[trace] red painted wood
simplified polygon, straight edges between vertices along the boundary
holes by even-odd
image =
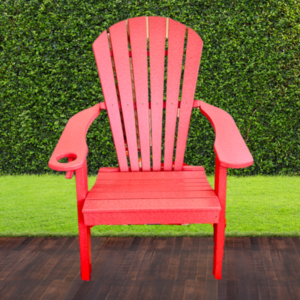
[[[168,50],[167,82],[166,111],[165,140],[164,159],[164,170],[171,171],[173,166],[173,158],[175,135],[176,123],[178,111],[178,105],[180,82],[181,78],[182,62],[184,46],[184,42],[186,30],[185,26],[169,18]]]
[[[115,200],[117,199],[109,200],[102,199],[92,200],[86,199],[83,210],[85,221],[88,226],[99,224],[144,224],[155,223],[166,224],[199,223],[206,222],[209,220],[214,223],[218,222],[220,209],[220,205],[217,197],[187,198],[179,198],[173,199],[165,198],[161,197],[157,199],[143,199],[145,198],[134,200],[130,199],[126,200]]]
[[[86,134],[88,129],[91,124],[100,113],[100,106],[101,105],[97,104],[90,108],[84,110],[78,113],[71,118],[68,122],[48,163],[49,167],[54,170],[59,171],[72,171],[78,169],[82,167],[85,160],[88,152],[88,148],[86,142]],[[70,159],[71,157],[73,161],[66,163],[57,162],[61,159],[66,157]]]
[[[213,195],[212,190],[210,186],[202,188],[204,190],[192,191],[170,191],[164,192],[166,191],[138,192],[127,192],[126,190],[123,192],[115,192],[111,191],[106,193],[104,192],[89,192],[87,199],[109,199],[113,200],[118,199],[159,199],[164,198],[168,199],[187,198],[200,198],[204,195],[209,195],[209,196]],[[210,193],[206,193],[207,190]]]
[[[218,198],[220,202],[221,209],[220,216],[218,223],[214,224],[214,259],[213,274],[216,279],[222,279],[222,267],[224,247],[226,221],[225,217],[226,201],[226,192],[227,172],[227,168],[221,166],[217,158],[216,160],[215,183],[215,191]]]
[[[169,180],[154,180],[156,179],[149,180],[151,179],[143,180],[105,180],[103,179],[100,181],[97,180],[93,188],[104,186],[116,185],[123,186],[141,186],[145,185],[149,186],[166,185],[172,185],[185,186],[183,185],[192,186],[196,186],[202,183],[208,183],[208,181],[204,179],[200,179],[199,178],[195,179],[183,179],[175,180],[177,179]]]
[[[141,152],[142,166],[142,171],[150,171],[150,139],[148,97],[148,77],[147,54],[147,42],[146,17],[136,17],[138,18],[133,18],[128,21],[132,58],[135,91],[138,119],[139,136]]]
[[[153,210],[162,211],[177,211],[175,210],[186,211],[198,210],[205,211],[219,211],[221,210],[219,202],[217,197],[211,197],[207,198],[173,199],[164,199],[166,198],[158,199],[120,200],[86,200],[84,206],[83,213],[104,212],[104,211],[111,212],[125,212],[132,211],[137,213],[145,211],[145,212]]]
[[[153,171],[161,171],[161,156],[162,134],[162,120],[163,110],[164,76],[165,50],[166,28],[166,19],[162,17],[148,17],[149,27],[150,70],[151,98],[151,111],[152,133],[152,153],[153,161],[152,165],[153,167]]]
[[[180,112],[179,122],[178,127],[178,133],[176,147],[176,155],[174,167],[174,170],[182,170],[187,138],[189,127],[191,114],[193,106],[195,90],[196,89],[197,79],[203,44],[202,40],[195,31],[190,28],[188,30],[187,48],[186,53],[185,67],[183,83],[182,92]]]
[[[131,57],[132,57],[132,52],[130,51],[128,51],[128,56]],[[165,56],[169,55],[168,54],[168,51],[165,51]],[[147,51],[147,55],[148,57],[150,53],[148,52],[150,51]],[[111,56],[113,56],[113,52],[111,50]],[[151,18],[153,17],[149,17],[147,18]],[[133,19],[129,19],[129,21],[131,20]],[[155,16],[154,18],[156,18]]]
[[[138,185],[136,184],[132,185],[128,185],[126,186],[122,184],[122,185],[115,184],[111,185],[99,186],[95,188],[94,188],[93,192],[101,193],[99,192],[112,193],[124,192],[129,193],[136,193],[141,192],[146,193],[155,191],[156,192],[164,192],[164,191],[168,192],[172,191],[173,192],[197,191],[204,190],[204,189],[211,190],[211,186],[207,183],[205,182],[201,182],[203,183],[196,183],[191,185],[189,184],[185,184],[181,185],[177,184],[171,184],[165,185],[161,184],[154,187],[149,185]]]
[[[210,105],[202,101],[200,103],[200,109],[203,114],[208,118],[212,125],[215,131],[215,138],[214,149],[219,162],[221,166],[229,168],[242,168],[250,166],[253,164],[253,159],[251,154],[248,149],[246,144],[243,139],[232,117],[228,113],[223,110],[211,105]]]
[[[93,49],[98,71],[101,84],[106,107],[110,122],[114,143],[121,172],[122,171],[128,171],[128,165],[126,156],[124,139],[119,108],[119,106],[115,82],[109,49],[109,45],[108,40],[107,33],[105,30],[96,40],[93,44]]]
[[[87,174],[87,164],[85,159],[82,168],[76,170],[76,180],[77,202],[78,219],[79,235],[80,252],[81,268],[81,276],[82,280],[90,280],[91,268],[91,240],[90,227],[85,225],[84,221],[83,212],[83,208],[88,191]]]
[[[200,106],[200,100],[194,100],[193,103],[193,108],[199,108]],[[100,103],[100,108],[101,110],[105,110],[107,109],[106,106],[105,102],[100,102],[99,105]],[[181,106],[181,101],[179,101],[178,104],[178,108],[182,107]],[[152,108],[151,103],[150,101],[148,104],[149,105],[149,109],[151,109]],[[166,102],[163,102],[163,108],[166,108]],[[134,109],[137,109],[137,106],[135,102],[134,105]],[[121,109],[121,105],[119,102],[118,105],[119,109]]]
[[[132,173],[126,173],[122,172],[116,173],[103,173],[99,172],[97,178],[96,182],[91,190],[87,195],[87,199],[153,199],[166,199],[216,197],[215,193],[208,182],[204,171],[191,171],[189,172],[156,172],[152,173],[148,172]]]
[[[168,172],[161,171],[163,172],[146,172],[132,173],[130,172],[129,174],[121,172],[117,172],[107,173],[99,172],[98,175],[98,179],[107,179],[124,180],[122,179],[129,180],[135,180],[139,179],[143,180],[154,179],[174,179],[195,178],[204,178],[202,177],[206,175],[204,171],[178,172]]]
[[[109,28],[111,43],[115,65],[116,73],[121,103],[127,142],[129,154],[130,163],[131,167],[131,171],[139,171],[138,153],[137,146],[137,141],[135,125],[135,121],[132,90],[130,66],[128,54],[128,43],[126,21],[122,21],[114,25]]]
[[[72,179],[74,171],[68,171],[67,173],[66,171],[66,175],[65,178],[68,179]],[[68,159],[68,163],[69,162],[73,161],[73,158],[69,157]]]
[[[201,211],[200,209],[193,211],[180,211],[178,212],[168,211],[161,213],[155,211],[149,212],[138,212],[140,213],[132,212],[125,213],[123,212],[109,213],[105,212],[91,213],[85,213],[84,216],[85,224],[89,226],[102,225],[102,224],[111,225],[134,224],[138,225],[139,224],[174,224],[174,225],[191,223],[196,224],[214,223],[218,222],[219,215],[217,211],[212,211],[209,213],[206,211]]]
[[[182,169],[182,171],[204,171],[204,167],[200,166],[192,166],[184,165]],[[120,170],[119,168],[111,167],[103,167],[99,169],[99,172],[119,172]],[[161,164],[161,169],[163,172],[164,168],[164,164]],[[140,167],[140,171],[142,171],[141,169]],[[151,167],[151,171],[153,170]]]

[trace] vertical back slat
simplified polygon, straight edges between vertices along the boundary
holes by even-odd
[[[194,95],[196,87],[199,68],[203,44],[202,40],[195,31],[190,28],[188,30],[188,34],[185,65],[182,92],[180,111],[177,140],[175,161],[174,170],[178,171],[182,169],[183,165],[185,150],[190,121],[191,113],[193,105]]]
[[[117,154],[119,165],[120,171],[128,171],[128,167],[126,154],[123,133],[119,109],[118,100],[113,71],[109,47],[107,32],[105,30],[96,40],[93,44],[93,50],[95,57],[103,94],[105,101],[109,118],[114,142]]]
[[[162,133],[162,126],[163,104],[164,80],[164,73],[165,51],[166,29],[166,19],[162,17],[148,17],[149,29],[149,43],[150,65],[150,75],[151,97],[151,110],[152,132],[152,151],[153,163],[152,165],[153,171],[161,171],[161,155]]]
[[[184,48],[184,44],[186,29],[184,25],[173,20],[169,18],[168,50],[167,82],[166,113],[165,142],[164,163],[164,170],[168,171],[172,170],[173,156],[174,148],[175,132],[178,109],[178,102],[180,85],[182,65],[182,61]]]
[[[148,80],[147,57],[147,38],[146,17],[138,17],[136,18],[129,19],[129,32],[131,48],[133,71],[134,82],[136,102],[137,106],[138,122],[140,146],[141,151],[142,167],[142,171],[150,171],[150,145],[149,122],[148,88]]]
[[[116,24],[109,28],[109,31],[111,39],[111,43],[115,65],[117,79],[124,122],[126,136],[130,161],[131,171],[139,171],[138,154],[137,145],[137,141],[135,125],[135,121],[133,101],[132,87],[131,82],[131,76],[129,59],[128,50],[128,43],[126,21],[123,21]]]

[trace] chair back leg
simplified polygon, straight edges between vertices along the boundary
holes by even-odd
[[[222,268],[224,249],[225,233],[226,221],[225,217],[226,201],[226,195],[227,173],[227,168],[221,166],[217,159],[216,160],[215,185],[215,191],[219,199],[221,207],[220,217],[219,218],[219,222],[214,224],[214,257],[213,274],[217,280],[222,278]]]
[[[225,222],[220,222],[216,224],[214,224],[214,256],[213,271],[213,275],[214,275],[216,279],[222,279],[222,267],[224,250],[225,232]]]

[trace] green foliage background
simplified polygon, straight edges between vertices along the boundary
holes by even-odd
[[[213,0],[187,1],[154,0],[144,1],[90,1],[2,0],[0,7],[0,174],[45,173],[50,172],[47,163],[68,119],[76,113],[95,104],[103,99],[92,49],[92,43],[102,31],[119,21],[137,16],[154,15],[169,17],[193,28],[203,39],[204,47],[195,97],[226,110],[233,116],[255,160],[254,166],[246,169],[230,171],[235,174],[300,174],[300,83],[300,0],[239,1]],[[210,174],[214,171],[213,141],[214,135],[211,125],[199,111],[193,111],[185,159],[186,164],[204,165]],[[87,138],[89,149],[88,159],[89,173],[96,173],[100,166],[118,165],[106,113],[101,113],[89,130]]]

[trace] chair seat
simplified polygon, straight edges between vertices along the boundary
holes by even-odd
[[[204,223],[218,223],[221,209],[218,197],[208,182],[205,173],[204,168],[200,168],[200,171],[144,172],[103,172],[99,171],[95,185],[87,195],[82,212],[83,212],[85,225],[90,226],[105,224],[109,225],[124,224],[181,224]]]

